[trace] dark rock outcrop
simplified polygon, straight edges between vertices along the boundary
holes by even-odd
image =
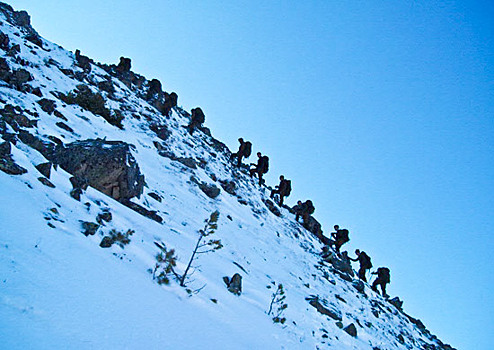
[[[323,235],[322,226],[313,216],[309,216],[307,222],[303,224],[305,228],[316,236],[323,244],[327,244],[329,243],[327,238]]]
[[[221,187],[228,193],[232,195],[236,195],[236,184],[234,181],[224,180],[220,180]]]
[[[11,6],[5,3],[0,2],[0,12],[4,15],[6,19],[10,24],[24,28],[27,33],[27,38],[33,36],[39,37],[38,33],[32,28],[29,14],[23,10],[19,11],[15,11]]]
[[[41,153],[46,159],[50,160],[53,154],[55,147],[55,143],[47,141],[44,141],[28,132],[24,130],[20,130],[17,136],[22,142]]]
[[[43,42],[40,36],[36,34],[32,33],[31,33],[25,36],[26,41],[27,40],[39,47],[42,48],[43,48]]]
[[[96,233],[100,226],[99,224],[92,222],[82,222],[81,225],[83,230],[83,234],[86,236],[93,235]]]
[[[62,129],[72,133],[75,131],[69,126],[63,122],[57,122],[56,125],[57,126]]]
[[[89,184],[88,185],[88,180],[84,178],[74,176],[69,179],[73,187],[73,188],[70,193],[70,196],[80,202],[82,193],[86,190]]]
[[[166,116],[170,116],[171,109],[177,105],[178,95],[173,92],[169,94],[163,91],[162,90],[162,86],[160,81],[156,79],[153,79],[148,82],[148,88],[146,93],[144,97],[147,101],[161,113]]]
[[[78,48],[75,52],[75,54],[76,64],[84,70],[84,71],[89,73],[91,70],[91,65],[92,61],[89,57],[82,55],[79,49]]]
[[[159,202],[162,202],[162,197],[156,193],[152,192],[151,192],[147,194],[149,195],[147,196],[149,196]]]
[[[153,79],[149,81],[148,86],[148,90],[146,96],[146,100],[150,100],[154,98],[158,98],[163,94],[161,82],[157,79]]]
[[[5,142],[0,144],[0,170],[10,175],[21,175],[27,172],[27,170],[15,163],[11,155],[11,146],[9,142]]]
[[[35,166],[38,171],[44,176],[48,179],[50,178],[51,172],[52,163],[50,162],[45,162],[47,163],[42,163]]]
[[[173,108],[177,106],[178,100],[178,95],[174,92],[173,92],[169,94],[165,92],[164,94],[165,96],[165,100],[162,111],[161,111],[164,115],[169,116],[172,109]]]
[[[146,217],[159,223],[162,223],[163,221],[162,217],[159,216],[156,211],[149,210],[140,205],[135,203],[128,200],[122,202],[124,205],[142,215]]]
[[[358,292],[363,293],[364,293],[365,287],[364,283],[360,280],[354,280],[352,283],[352,285]]]
[[[152,123],[149,127],[156,135],[159,138],[164,141],[165,141],[170,137],[172,133],[168,128],[167,126],[162,124]]]
[[[242,277],[240,274],[236,273],[232,276],[231,280],[228,276],[223,277],[223,279],[227,287],[228,291],[229,291],[233,294],[238,295],[240,295],[242,291]]]
[[[4,50],[5,51],[7,51],[9,47],[10,40],[8,36],[9,35],[7,35],[0,31],[0,48]]]
[[[354,324],[352,322],[351,324],[344,328],[343,330],[351,336],[353,337],[357,337],[357,330]]]
[[[68,104],[75,104],[86,110],[102,117],[112,125],[123,129],[122,121],[123,119],[123,115],[111,112],[105,105],[105,100],[99,92],[94,93],[89,87],[83,84],[77,86],[76,90],[70,92],[66,95],[59,93],[58,96],[62,101]]]
[[[193,158],[187,157],[180,157],[176,158],[176,162],[177,161],[191,169],[197,169],[197,165],[195,160]]]
[[[203,182],[199,184],[199,188],[210,198],[215,199],[220,194],[220,190],[217,186],[213,184],[208,184]]]
[[[10,104],[6,104],[4,108],[0,110],[0,119],[4,121],[10,125],[15,131],[19,131],[21,127],[22,128],[29,128],[37,126],[37,120],[32,120],[25,116],[21,108],[19,107],[15,107]]]
[[[273,201],[269,200],[262,199],[264,203],[270,211],[275,215],[279,217],[281,216],[281,213],[277,206],[275,205]]]
[[[105,248],[110,248],[114,242],[112,238],[108,236],[105,236],[100,243],[100,247]]]
[[[99,139],[74,142],[65,146],[58,146],[53,155],[53,162],[60,165],[64,170],[75,176],[87,180],[90,186],[122,202],[142,194],[144,183],[144,177],[140,172],[139,167],[135,159],[130,152],[131,147],[129,144],[119,141],[107,141]]]
[[[6,59],[2,57],[0,57],[0,80],[6,81],[7,82],[9,81],[11,76],[11,72],[10,68]]]
[[[74,176],[69,179],[74,189],[76,189],[77,188],[85,191],[89,185],[88,180],[85,178],[80,177],[76,176]]]
[[[330,317],[335,320],[340,321],[342,320],[342,317],[341,312],[336,309],[330,309],[326,307],[322,304],[317,296],[312,296],[305,299],[308,300],[310,305],[314,307],[318,312],[322,314]]]
[[[49,114],[51,114],[55,111],[56,105],[56,101],[44,98],[36,102],[40,105],[41,109]]]
[[[121,73],[130,72],[131,68],[131,60],[130,58],[120,57],[120,61],[116,68],[117,72]]]
[[[397,308],[398,310],[402,311],[403,309],[403,302],[399,297],[395,297],[393,298],[388,300],[388,302]]]
[[[13,72],[11,76],[9,78],[8,83],[9,83],[19,90],[22,90],[23,85],[30,81],[34,80],[33,79],[32,75],[26,70],[22,68],[14,71]]]

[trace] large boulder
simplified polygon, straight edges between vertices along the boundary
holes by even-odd
[[[140,172],[139,167],[135,159],[131,153],[131,145],[120,141],[109,141],[98,139],[96,140],[87,140],[75,142],[64,146],[57,146],[54,152],[52,160],[55,163],[60,165],[63,169],[76,177],[86,179],[89,185],[119,201],[124,202],[134,197],[142,195],[144,183],[144,176]]]

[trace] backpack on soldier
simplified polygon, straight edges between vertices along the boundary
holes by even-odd
[[[349,231],[346,229],[338,229],[336,233],[336,239],[339,240],[343,241],[345,243],[349,241]]]
[[[360,254],[362,265],[365,269],[371,269],[373,266],[371,260],[371,259],[365,252],[361,252]]]
[[[260,159],[264,160],[262,162],[262,168],[261,170],[263,174],[266,174],[269,170],[269,160],[268,156],[264,156]]]
[[[311,215],[312,214],[315,212],[315,208],[311,200],[307,200],[305,203],[305,209],[307,213]]]
[[[249,158],[251,154],[252,150],[252,143],[250,141],[246,141],[244,145],[243,155],[245,158]]]
[[[377,273],[378,271],[378,277],[382,279],[382,281],[386,283],[390,283],[390,272],[389,268],[385,267],[379,267]]]
[[[291,180],[285,180],[286,184],[285,186],[284,193],[283,195],[287,197],[290,195],[292,187],[291,189]]]

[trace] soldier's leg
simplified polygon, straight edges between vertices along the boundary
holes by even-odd
[[[366,269],[362,267],[361,267],[358,272],[359,279],[365,282],[367,282],[365,274],[366,273]]]
[[[382,295],[383,297],[387,297],[386,290],[386,283],[384,282],[381,283]]]
[[[259,183],[259,185],[262,185],[262,178],[263,174],[262,171],[258,171]]]
[[[241,163],[242,159],[243,156],[241,155],[236,156],[238,157],[238,160],[237,165],[240,169],[242,162]]]
[[[283,206],[284,196],[280,194],[279,197],[280,198],[279,203],[280,206]]]
[[[341,240],[336,240],[335,245],[335,249],[338,254],[340,254],[340,249],[342,245],[343,244]]]
[[[373,283],[371,289],[377,293],[378,293],[377,286],[379,283],[380,282],[379,279],[376,279]]]

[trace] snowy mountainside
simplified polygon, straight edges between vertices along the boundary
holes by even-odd
[[[3,34],[0,51],[3,78],[0,84],[1,144],[9,146],[7,158],[26,171],[15,175],[0,171],[0,217],[2,224],[0,239],[0,343],[4,349],[234,349],[450,349],[424,328],[420,321],[411,318],[365,286],[363,292],[356,289],[356,281],[342,275],[320,257],[321,245],[317,238],[301,226],[286,208],[281,208],[279,217],[268,208],[269,192],[229,163],[229,149],[202,128],[190,135],[185,127],[191,116],[180,107],[173,107],[169,115],[164,115],[149,96],[150,81],[128,70],[83,59],[38,36],[23,13],[15,12],[4,3],[0,7],[0,30]],[[145,178],[143,193],[130,201],[156,216],[154,220],[90,186],[80,194],[80,201],[72,196],[71,174],[55,165],[47,179],[36,167],[50,160],[42,145],[68,145],[76,141],[97,139],[124,142],[131,145],[131,153]],[[218,226],[212,237],[221,241],[222,248],[197,257],[184,289],[172,275],[169,284],[159,285],[151,273],[157,262],[158,244],[174,250],[177,260],[175,271],[179,274],[184,272],[205,221],[215,211],[219,212]],[[104,110],[92,111],[70,101],[67,96],[81,88],[81,84],[104,98]],[[267,315],[274,295],[280,283],[283,287],[287,308],[279,312],[284,322],[273,322],[273,314]],[[236,273],[242,275],[242,294],[237,296],[228,291],[222,278]],[[100,247],[103,238],[114,232],[129,232],[129,244],[114,244],[107,248]],[[99,222],[94,234],[84,235],[83,224]],[[220,190],[218,196],[208,196],[204,188]],[[111,220],[97,220],[98,216],[110,212]],[[27,142],[26,131],[40,142]],[[350,335],[352,323],[357,335]],[[39,103],[43,98],[55,103]]]

